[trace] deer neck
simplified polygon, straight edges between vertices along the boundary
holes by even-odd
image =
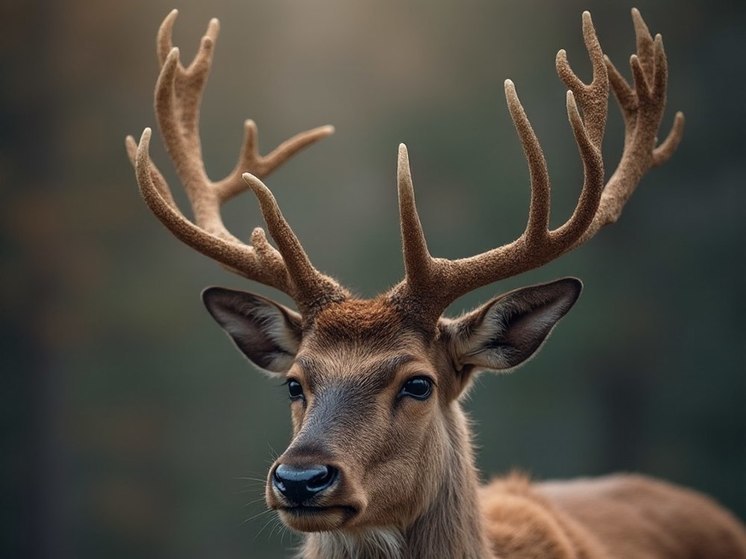
[[[478,496],[478,476],[475,468],[468,421],[458,403],[454,402],[450,416],[446,418],[446,429],[451,443],[446,446],[445,467],[442,473],[442,484],[430,507],[407,528],[381,528],[353,534],[342,532],[316,533],[307,536],[300,555],[302,559],[430,559],[436,556],[463,559],[494,559],[483,533]]]

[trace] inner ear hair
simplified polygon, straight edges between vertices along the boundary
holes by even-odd
[[[302,338],[301,316],[294,311],[267,298],[251,293],[218,287],[209,287],[202,292],[202,299],[209,313],[229,336],[240,351],[259,368],[271,373],[286,373],[293,362]]]
[[[456,362],[471,368],[498,370],[508,370],[523,364],[537,352],[560,319],[567,313],[577,300],[582,289],[582,284],[577,278],[563,278],[552,282],[518,289],[502,295],[452,323],[451,330]]]

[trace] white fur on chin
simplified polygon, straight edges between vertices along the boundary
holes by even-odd
[[[320,555],[327,559],[402,559],[403,536],[398,530],[382,528],[369,530],[356,534],[340,532],[324,532],[308,536],[307,546],[312,543],[320,551]],[[305,557],[303,549],[298,557]]]

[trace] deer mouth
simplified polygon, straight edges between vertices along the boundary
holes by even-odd
[[[352,506],[346,505],[333,505],[331,506],[300,506],[280,507],[278,510],[281,520],[289,527],[293,529],[305,532],[327,531],[337,529],[344,526],[358,514],[358,509]]]

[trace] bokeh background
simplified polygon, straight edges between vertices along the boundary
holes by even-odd
[[[11,558],[284,558],[297,540],[263,512],[263,477],[274,455],[286,446],[289,430],[285,389],[251,369],[202,309],[198,295],[205,285],[220,284],[277,295],[233,276],[173,239],[141,202],[123,146],[124,135],[154,124],[151,97],[157,71],[153,43],[158,24],[173,6],[181,10],[174,35],[185,59],[191,57],[210,17],[220,17],[222,29],[202,114],[206,168],[216,178],[233,166],[244,117],[256,119],[265,151],[300,129],[333,122],[338,133],[295,159],[267,180],[316,265],[367,296],[394,284],[402,275],[395,190],[395,154],[399,141],[408,142],[423,223],[434,254],[457,258],[512,240],[523,229],[528,199],[527,170],[501,94],[503,79],[512,78],[544,146],[554,183],[554,223],[568,216],[579,192],[582,170],[564,113],[564,89],[553,73],[554,54],[563,47],[582,76],[590,73],[580,31],[580,12],[590,8],[604,49],[622,68],[635,43],[627,1],[359,0],[250,0],[135,0],[124,2],[27,0],[0,5],[0,227],[2,307],[0,411],[0,556]],[[653,31],[664,33],[671,69],[669,110],[663,125],[667,133],[675,109],[687,113],[686,138],[672,162],[648,175],[618,222],[581,249],[536,272],[480,290],[453,305],[455,314],[508,288],[575,274],[587,283],[584,295],[538,358],[512,376],[483,376],[467,404],[478,432],[479,464],[486,477],[518,466],[541,478],[594,475],[617,470],[642,471],[709,492],[744,518],[746,511],[746,406],[744,305],[746,220],[744,61],[746,6],[743,2],[643,0],[637,2]],[[243,238],[262,220],[249,194],[226,207],[226,221]],[[605,148],[609,171],[616,166],[623,136],[614,103]],[[162,168],[169,170],[159,140],[152,152]]]

